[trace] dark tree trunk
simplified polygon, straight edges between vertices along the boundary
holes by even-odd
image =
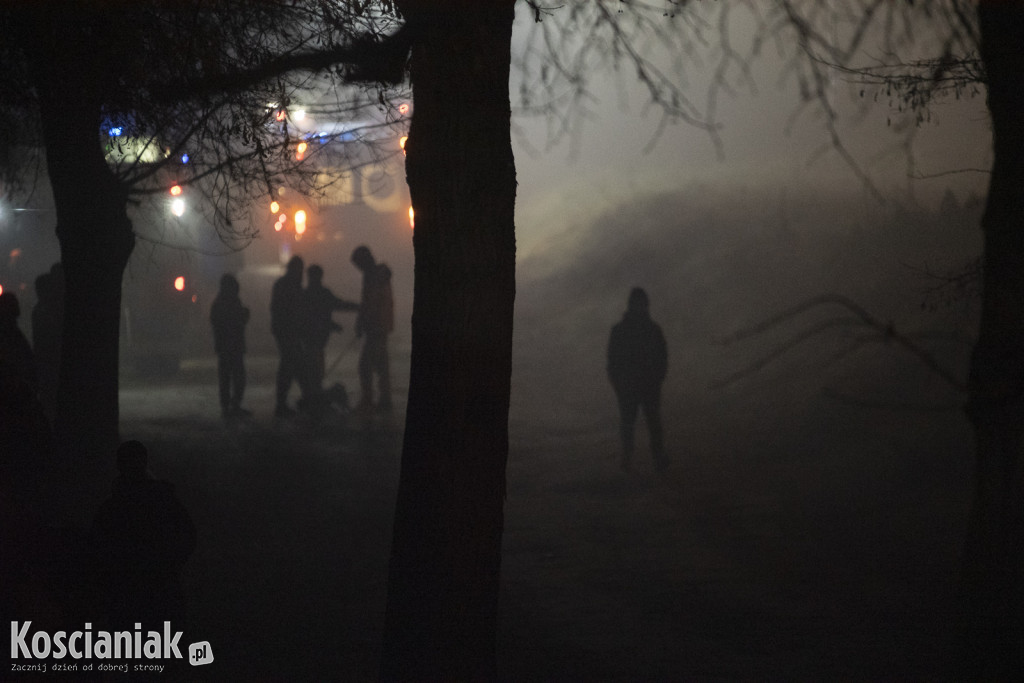
[[[990,1],[979,3],[982,52],[988,83],[988,103],[993,129],[994,164],[982,226],[984,233],[984,277],[982,315],[978,340],[972,359],[968,413],[974,427],[976,442],[976,488],[964,556],[963,579],[965,642],[970,678],[1019,678],[1024,669],[1024,490],[1024,242],[1024,126],[1020,125],[1024,109],[1024,7],[1019,3]]]
[[[389,579],[382,671],[384,680],[487,680],[495,678],[495,643],[508,429],[515,274],[514,209],[516,182],[510,132],[509,70],[514,1],[463,2],[405,2],[401,8],[416,31],[411,60],[414,109],[407,150],[407,177],[415,213],[415,275],[411,375]]]
[[[47,168],[55,203],[59,243],[66,282],[65,309],[61,365],[55,427],[59,449],[77,465],[87,466],[98,458],[111,459],[118,440],[119,341],[122,276],[135,241],[126,210],[127,196],[105,160],[100,138],[100,106],[72,87],[64,90],[59,80],[40,94],[41,115],[45,139]],[[67,65],[71,74],[75,66]]]

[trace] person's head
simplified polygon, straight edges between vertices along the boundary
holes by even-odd
[[[226,296],[233,297],[238,295],[240,288],[239,283],[235,276],[229,273],[225,273],[220,280],[220,291]]]
[[[52,293],[52,277],[49,272],[37,276],[34,282],[34,286],[37,297],[40,300],[46,299]]]
[[[354,250],[351,257],[352,263],[361,270],[365,271],[371,268],[375,265],[375,260],[369,248],[364,245],[361,245]]]
[[[321,266],[315,264],[309,266],[307,269],[307,277],[310,284],[320,285],[322,281],[324,272]]]
[[[302,274],[304,270],[304,260],[299,256],[293,256],[289,261],[286,267],[286,276],[294,279],[295,278],[301,280]]]
[[[125,480],[141,480],[147,478],[148,452],[145,446],[137,440],[130,440],[122,443],[117,450],[117,467],[120,474]]]
[[[0,319],[11,322],[16,321],[20,314],[20,305],[17,297],[14,292],[3,292],[0,296]]]
[[[62,262],[58,261],[52,264],[49,270],[49,274],[53,277],[56,282],[63,284],[65,276]]]
[[[634,312],[647,312],[649,308],[649,300],[646,291],[640,287],[634,287],[630,293],[628,301],[628,310]]]

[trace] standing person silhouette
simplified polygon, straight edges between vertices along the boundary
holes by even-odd
[[[241,407],[246,384],[244,357],[246,351],[245,338],[245,327],[250,317],[250,310],[243,305],[239,297],[239,282],[232,274],[224,274],[220,281],[220,289],[211,306],[210,317],[214,338],[214,346],[218,359],[219,397],[223,418],[246,417],[252,414]]]
[[[303,326],[305,322],[304,297],[302,282],[304,263],[301,257],[295,255],[287,264],[285,274],[274,283],[271,296],[270,311],[271,330],[279,350],[280,358],[276,379],[276,396],[275,417],[285,417],[294,415],[294,411],[287,405],[287,396],[293,381],[297,381],[304,396],[309,394],[308,373]]]
[[[34,399],[37,395],[38,385],[38,377],[36,363],[32,349],[27,339],[20,329],[17,322],[21,312],[20,302],[14,292],[3,292],[0,296],[0,363],[12,376],[16,377],[30,389]]]
[[[60,364],[64,297],[63,273],[58,262],[49,271],[40,275],[35,280],[37,302],[31,311],[32,347],[37,365],[39,381],[39,397],[48,418],[52,422],[55,416]]]
[[[387,336],[393,329],[393,297],[391,285],[391,270],[387,265],[377,263],[368,247],[359,245],[353,252],[351,260],[363,274],[361,302],[356,324],[356,336],[366,336],[359,361],[359,370],[361,398],[356,410],[366,412],[373,411],[373,374],[378,375],[379,391],[378,408],[386,413],[392,409],[390,390],[389,363],[387,348]]]
[[[322,386],[325,374],[325,349],[332,331],[341,331],[341,327],[332,320],[333,311],[358,311],[361,305],[337,297],[331,290],[323,285],[323,270],[321,266],[313,264],[307,268],[307,286],[305,292],[307,321],[306,326],[306,333],[308,337],[308,365],[310,374],[309,381],[310,387],[319,395],[323,390]]]
[[[148,450],[140,441],[124,441],[116,451],[118,476],[115,480],[112,494],[97,510],[89,537],[102,603],[106,608],[112,629],[140,622],[152,628],[165,620],[181,623],[185,615],[185,596],[180,579],[181,569],[196,547],[197,533],[191,517],[178,498],[172,484],[154,478],[148,469]]]
[[[661,327],[650,318],[648,296],[642,288],[636,287],[631,290],[626,311],[621,321],[612,327],[607,352],[607,373],[617,397],[620,415],[620,434],[622,445],[622,468],[628,471],[631,465],[634,436],[634,426],[639,408],[643,409],[650,436],[650,446],[656,470],[663,471],[669,464],[664,452],[660,405],[661,389],[667,370],[667,347]]]

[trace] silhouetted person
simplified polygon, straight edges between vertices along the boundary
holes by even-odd
[[[239,283],[232,274],[224,274],[220,281],[220,289],[211,306],[210,319],[213,330],[215,351],[218,358],[219,397],[223,417],[244,417],[252,414],[241,407],[246,384],[244,357],[246,351],[245,336],[245,327],[250,317],[250,310],[243,305],[239,297]]]
[[[620,433],[622,444],[622,468],[629,469],[633,453],[634,427],[639,407],[643,409],[650,435],[650,445],[656,468],[662,471],[669,464],[664,452],[660,411],[661,387],[667,371],[667,347],[661,328],[650,317],[648,296],[642,288],[637,287],[630,292],[627,309],[622,320],[612,327],[607,351],[607,371],[618,400],[620,415]]]
[[[307,337],[307,352],[310,390],[317,394],[311,400],[322,401],[323,383],[325,372],[325,349],[331,332],[340,332],[343,328],[333,321],[332,316],[333,311],[358,311],[361,305],[337,297],[331,290],[323,285],[323,269],[318,265],[310,265],[307,269],[307,286],[305,292],[305,312],[307,319],[305,326]]]
[[[16,323],[21,310],[16,295],[10,292],[0,293],[0,555],[18,556],[28,546],[21,541],[30,541],[30,530],[37,525],[29,522],[28,511],[36,509],[36,496],[41,475],[51,454],[52,440],[50,425],[35,391],[35,369],[30,345]],[[0,584],[19,568],[5,559],[0,564]]]
[[[45,533],[49,510],[41,494],[46,489],[42,485],[52,446],[50,425],[34,393],[20,373],[0,361],[0,614],[38,614],[40,622],[61,623],[63,605],[44,568],[49,566],[48,559],[54,547],[46,542]]]
[[[48,417],[52,422],[56,409],[56,399],[59,377],[64,298],[63,275],[58,263],[50,271],[39,276],[35,280],[37,302],[31,311],[32,335],[32,347],[38,371],[39,397]]]
[[[270,307],[271,329],[279,350],[280,358],[276,379],[276,399],[275,416],[281,417],[295,414],[287,405],[287,396],[293,380],[297,382],[304,395],[310,395],[308,376],[308,362],[305,351],[306,339],[303,327],[306,320],[304,309],[305,300],[302,287],[303,261],[300,256],[294,256],[287,264],[285,274],[273,284]]]
[[[387,336],[393,329],[393,297],[391,285],[391,270],[386,264],[377,264],[368,246],[359,246],[353,252],[351,260],[363,273],[361,302],[356,324],[356,336],[366,336],[359,361],[361,399],[357,409],[363,411],[373,410],[373,375],[377,374],[379,385],[379,409],[389,411],[392,406],[390,392],[389,363],[387,348]]]
[[[0,363],[6,367],[8,371],[26,383],[35,396],[38,386],[36,365],[31,346],[19,327],[17,323],[21,310],[17,296],[12,292],[5,292],[0,295]]]
[[[94,558],[101,598],[108,607],[112,627],[117,627],[142,622],[144,626],[156,627],[164,620],[180,622],[183,618],[185,602],[180,580],[181,569],[194,550],[196,543],[196,530],[190,515],[178,499],[171,484],[153,478],[148,469],[148,451],[139,441],[125,441],[117,449],[117,465],[119,476],[115,479],[112,494],[97,511],[90,534],[90,548]]]

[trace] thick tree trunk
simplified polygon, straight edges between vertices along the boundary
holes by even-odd
[[[429,2],[406,2],[401,8],[416,31],[412,55],[413,119],[407,146],[407,177],[415,213],[415,274],[411,377],[389,579],[382,671],[384,680],[486,680],[495,678],[495,643],[508,429],[515,274],[514,208],[516,183],[510,132],[509,69],[514,0],[491,1]]]
[[[1018,678],[1024,670],[1024,459],[1024,210],[1024,129],[1021,125],[1024,98],[1024,6],[1014,2],[983,1],[979,4],[982,50],[988,81],[988,102],[993,128],[994,164],[983,223],[984,239],[984,287],[979,339],[972,358],[968,411],[976,436],[976,488],[964,556],[963,580],[965,643],[969,678]]]
[[[55,203],[58,235],[66,283],[64,327],[55,429],[60,450],[78,465],[112,457],[118,438],[119,338],[122,276],[135,241],[126,210],[126,193],[106,163],[100,141],[100,107],[73,93],[54,88],[40,94],[47,166]]]

